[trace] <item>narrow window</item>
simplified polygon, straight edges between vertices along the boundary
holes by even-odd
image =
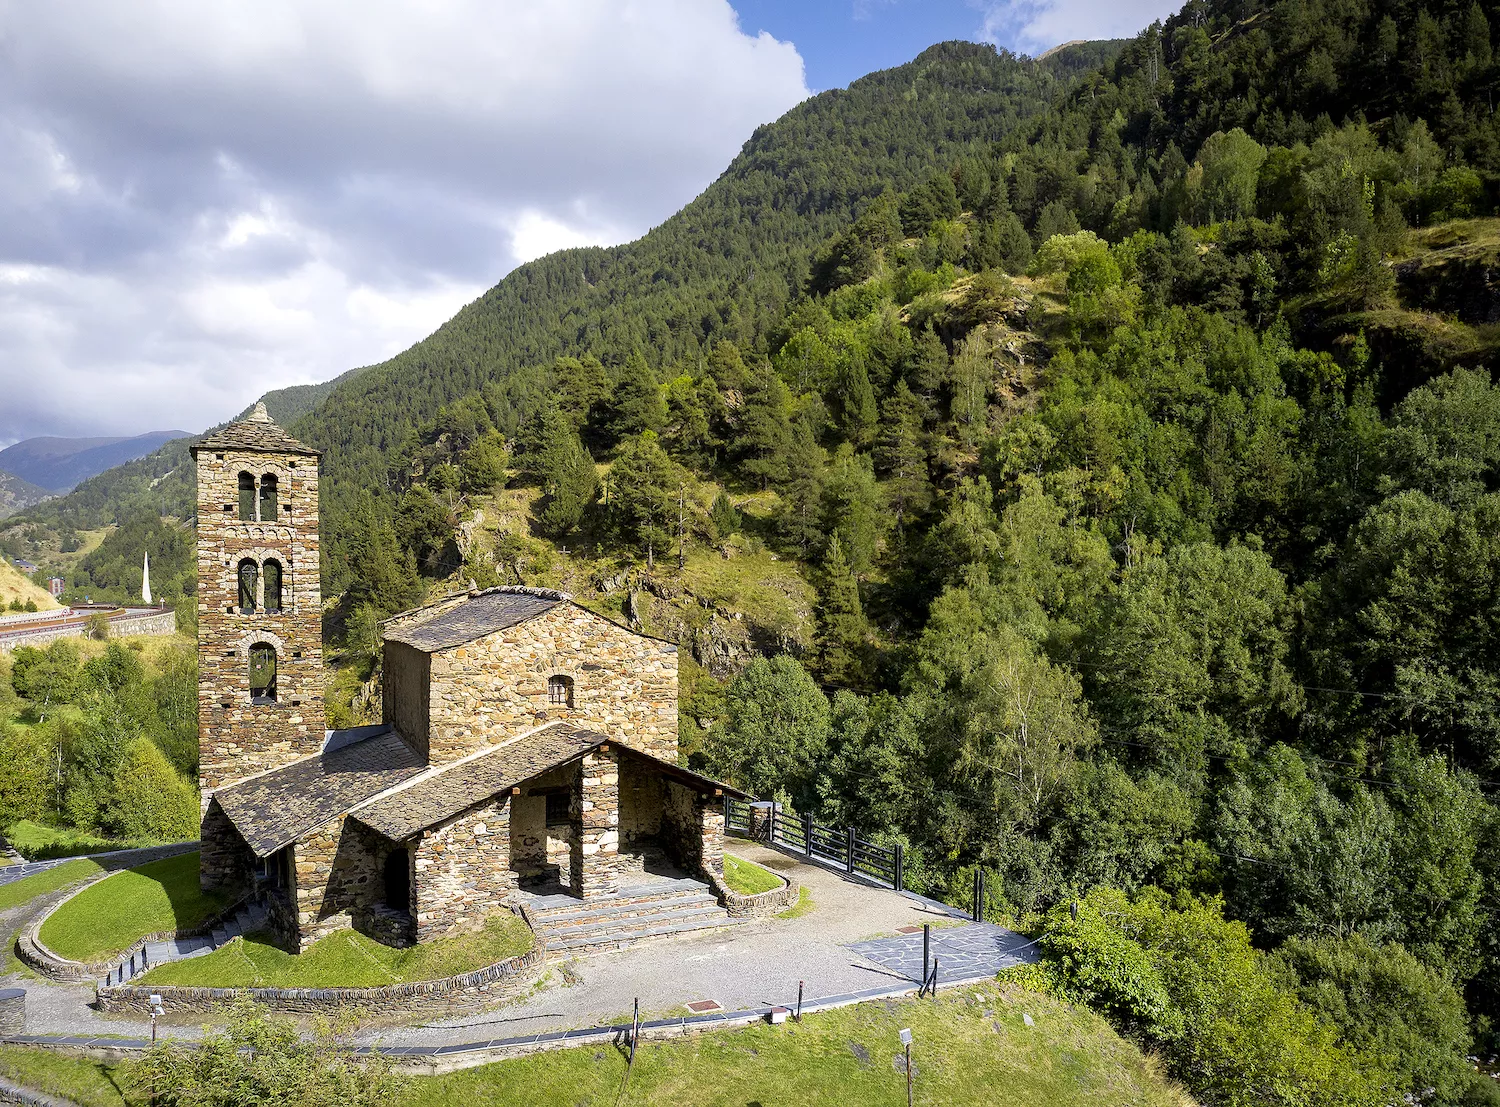
[[[238,564],[238,594],[240,613],[247,614],[255,612],[257,604],[256,600],[258,567],[253,560],[245,559]]]
[[[255,521],[255,480],[252,474],[245,472],[240,472],[238,479],[238,516],[241,521]]]
[[[571,820],[570,809],[570,790],[561,790],[545,793],[545,824],[550,827],[563,826],[569,825]]]
[[[555,675],[548,679],[548,695],[550,704],[570,708],[574,706],[574,683],[571,677]]]
[[[406,848],[398,848],[391,851],[386,859],[384,867],[385,906],[394,911],[409,913],[411,908],[410,885],[410,854]]]
[[[274,647],[261,643],[252,646],[249,654],[250,660],[249,671],[252,703],[275,703],[277,699],[277,656]]]
[[[263,566],[264,580],[264,610],[268,613],[279,613],[282,609],[282,568],[279,562],[275,560],[267,560]]]
[[[277,499],[278,485],[276,476],[272,474],[266,474],[260,480],[260,521],[275,521],[278,517],[278,503]]]

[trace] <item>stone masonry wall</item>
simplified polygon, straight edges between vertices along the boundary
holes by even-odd
[[[509,796],[498,796],[425,833],[414,851],[417,939],[422,941],[480,927],[488,915],[507,908],[504,900],[515,889],[515,878],[511,870]]]
[[[571,891],[585,900],[613,895],[619,891],[622,861],[619,849],[619,772],[616,752],[605,748],[585,754],[579,764],[578,784],[573,797],[572,818],[580,833],[572,851],[570,879]]]
[[[619,820],[620,848],[624,870],[640,871],[644,864],[643,846],[657,843],[661,830],[666,780],[651,767],[627,755],[619,760]]]
[[[254,882],[255,855],[218,804],[210,802],[203,819],[201,831],[200,880],[203,889],[217,889],[238,895],[249,892]]]
[[[701,794],[675,781],[667,781],[663,809],[661,839],[663,847],[684,872],[694,875],[723,874],[723,840],[724,828],[722,802],[718,798]]]
[[[429,693],[430,655],[405,643],[386,641],[383,648],[382,677],[382,720],[385,725],[393,727],[413,749],[426,756],[429,748]]]
[[[300,838],[294,845],[295,885],[291,896],[297,918],[297,938],[295,952],[301,952],[309,944],[337,930],[353,927],[356,915],[367,905],[383,899],[383,876],[369,832],[341,816]]]
[[[306,456],[203,450],[198,455],[197,569],[198,573],[200,780],[205,803],[214,790],[319,751],[324,731],[317,458]],[[244,557],[261,564],[273,557],[283,566],[282,612],[266,613],[259,602],[255,613],[239,614],[237,571]],[[238,475],[243,471],[277,476],[280,505],[276,522],[238,520]],[[260,641],[274,646],[278,656],[278,698],[276,704],[251,705],[248,664],[249,648]]]
[[[561,766],[528,782],[520,795],[513,795],[510,802],[511,867],[518,879],[537,878],[550,868],[555,870],[560,882],[566,883],[569,878],[574,837],[571,826],[546,826],[546,791],[555,788],[573,789],[577,775],[577,765],[568,764]]]
[[[433,764],[447,763],[548,721],[561,720],[602,731],[610,738],[675,763],[676,759],[678,674],[676,646],[637,634],[568,601],[521,624],[433,655],[431,672],[430,755]],[[574,682],[574,705],[571,709],[548,703],[548,678],[553,675],[570,676]]]

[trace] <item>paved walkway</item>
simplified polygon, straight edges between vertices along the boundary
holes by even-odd
[[[0,887],[42,871],[74,861],[83,859],[92,860],[109,870],[131,867],[138,864],[198,848],[198,842],[194,841],[174,843],[164,846],[150,846],[13,864],[0,867]]]
[[[814,908],[798,918],[753,920],[728,928],[553,965],[535,992],[500,1008],[475,1010],[413,1026],[371,1026],[357,1037],[362,1044],[387,1047],[440,1047],[446,1051],[471,1043],[566,1032],[629,1022],[636,998],[645,1019],[689,1017],[688,1002],[711,1000],[725,1013],[795,1003],[800,980],[809,999],[895,993],[909,989],[920,976],[921,934],[897,935],[898,928],[943,923],[932,932],[943,959],[942,983],[957,982],[965,966],[976,976],[990,976],[997,965],[1035,959],[1022,937],[992,926],[965,923],[942,905],[868,884],[759,845],[731,839],[728,851],[779,872],[808,891]],[[34,1034],[92,1035],[146,1033],[150,1023],[127,1016],[104,1016],[86,1006],[93,990],[27,979],[29,1031]],[[163,1034],[196,1038],[200,1015],[164,1019]],[[915,948],[915,971],[907,952]],[[0,919],[14,927],[20,920]]]
[[[930,955],[939,962],[939,979],[965,980],[997,973],[1003,969],[1035,960],[1034,943],[1016,933],[992,924],[978,923],[957,928],[931,931]],[[915,933],[854,943],[847,947],[851,952],[918,983],[923,979],[923,934]]]

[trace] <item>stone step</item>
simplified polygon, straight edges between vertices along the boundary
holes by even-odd
[[[564,926],[547,925],[541,928],[550,942],[554,936],[563,939],[590,934],[607,934],[623,931],[631,931],[658,925],[666,925],[703,918],[728,917],[726,911],[714,904],[697,907],[639,915],[600,918],[584,920]]]
[[[640,898],[622,901],[614,898],[586,903],[581,902],[569,909],[557,909],[544,913],[531,913],[538,925],[549,927],[567,925],[586,919],[618,918],[676,909],[685,909],[717,904],[717,897],[707,893],[675,893],[668,897]]]
[[[719,929],[739,925],[743,920],[730,918],[727,913],[721,912],[718,918],[708,917],[675,924],[636,928],[605,935],[586,935],[554,942],[549,939],[547,954],[550,959],[579,956],[625,949],[637,943],[662,938],[668,938],[690,933]]]

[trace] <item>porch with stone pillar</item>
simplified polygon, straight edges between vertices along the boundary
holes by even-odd
[[[573,785],[572,820],[578,831],[572,844],[570,874],[570,892],[586,900],[615,895],[619,892],[622,861],[619,849],[619,769],[617,753],[607,745],[582,756]]]

